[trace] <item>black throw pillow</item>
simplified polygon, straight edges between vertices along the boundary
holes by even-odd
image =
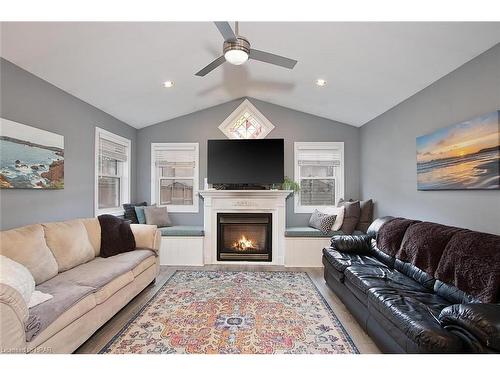
[[[101,237],[100,256],[104,258],[110,257],[118,254],[135,250],[136,244],[134,236],[130,226],[130,222],[112,215],[100,215],[98,218],[101,229]]]
[[[147,202],[140,202],[142,203],[130,204],[123,204],[124,212],[124,219],[129,220],[132,222],[130,223],[136,224],[138,223],[138,219],[136,215],[135,208],[133,207],[138,206],[147,206]]]

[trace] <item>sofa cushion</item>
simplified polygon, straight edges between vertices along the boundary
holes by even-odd
[[[427,273],[423,271],[411,263],[406,262],[396,259],[395,261],[394,268],[403,274],[411,278],[419,283],[429,290],[433,290],[434,285],[436,281],[434,277]]]
[[[372,199],[361,201],[360,202],[360,217],[355,229],[364,233],[366,233],[373,220],[373,215],[374,207]]]
[[[394,269],[390,269],[384,265],[370,265],[368,268],[366,265],[354,264],[344,271],[346,282],[347,280],[366,295],[370,288],[379,287],[395,288],[401,290],[412,290],[427,291],[424,287],[414,280]]]
[[[436,280],[433,288],[435,293],[440,296],[451,302],[456,304],[473,303],[480,303],[480,300],[469,295],[452,285],[444,283],[438,280]]]
[[[0,254],[5,256],[25,266],[30,271],[34,278],[37,285],[57,275],[58,271],[58,265],[51,250],[47,246],[42,225],[30,225],[23,227],[0,232]]]
[[[141,202],[133,204],[129,203],[125,204],[122,205],[124,210],[124,218],[125,220],[129,220],[133,224],[138,224],[139,222],[136,214],[135,207],[138,206],[147,206],[147,202]]]
[[[52,294],[54,298],[31,309],[30,310],[30,316],[36,316],[40,322],[40,332],[46,328],[62,314],[81,299],[99,290],[120,276],[129,272],[133,276],[132,270],[148,258],[156,256],[152,250],[136,250],[107,258],[98,257],[89,262],[62,273],[44,283],[39,285],[38,289],[43,292]],[[97,297],[101,299],[105,297],[105,293]],[[34,337],[32,333],[30,339]]]
[[[81,220],[73,220],[69,221],[42,224],[45,234],[47,245],[53,253],[58,265],[58,272],[63,272],[89,261],[95,257],[95,250],[91,243],[85,226]]]
[[[339,272],[343,273],[347,268],[353,265],[357,265],[368,266],[372,265],[382,267],[386,266],[374,258],[366,255],[362,255],[353,253],[345,253],[337,251],[331,248],[323,248],[323,254],[326,260],[330,263],[333,268]],[[342,276],[340,281],[344,280]]]
[[[201,226],[187,226],[177,225],[174,226],[158,228],[161,232],[161,236],[184,236],[188,237],[193,236],[204,236],[204,228]]]
[[[101,248],[100,253],[101,257],[110,257],[121,253],[133,251],[136,247],[135,238],[130,226],[131,224],[127,221],[112,215],[106,214],[98,216],[98,218],[101,228]]]
[[[320,230],[324,234],[328,234],[331,230],[335,221],[336,215],[330,215],[323,213],[316,209],[315,209],[311,215],[309,222],[309,226],[316,229]]]
[[[141,274],[143,272],[154,264],[156,263],[156,258],[151,256],[144,260],[132,269],[132,271],[134,278]]]
[[[144,213],[146,221],[146,224],[151,225],[156,225],[160,227],[167,227],[172,225],[170,219],[168,215],[167,207],[162,207],[150,206],[144,208]]]
[[[63,313],[79,301],[90,294],[94,291],[93,287],[78,284],[63,278],[64,272],[55,277],[39,285],[38,289],[45,293],[51,294],[53,298],[28,310],[30,317],[36,318],[39,322],[39,327],[29,327],[32,329],[27,329],[27,341],[30,341],[58,318]]]
[[[348,234],[353,234],[359,221],[361,213],[360,208],[360,202],[358,201],[351,202],[339,201],[339,206],[343,206],[345,209],[344,213],[344,217],[342,225],[340,229],[343,233]]]
[[[134,275],[132,271],[129,271],[125,273],[118,276],[105,285],[100,288],[94,292],[95,300],[97,305],[101,304],[118,291],[130,283],[134,281]]]
[[[326,234],[323,233],[319,230],[314,228],[308,227],[287,227],[285,231],[285,237],[318,237],[329,238],[335,235],[342,235],[345,234],[341,231],[331,231]],[[356,231],[352,234],[359,235],[363,234],[362,232]]]
[[[438,318],[441,310],[450,305],[448,301],[427,290],[410,290],[381,287],[379,288],[375,287],[368,290],[368,306],[369,310],[374,309],[380,313],[387,319],[393,323],[403,334],[414,342],[424,352],[457,352],[462,348],[461,339],[445,330],[439,323]]]
[[[94,253],[96,257],[100,255],[101,235],[101,230],[99,220],[96,218],[89,218],[87,219],[81,219],[87,231],[88,236],[91,244],[94,250]]]

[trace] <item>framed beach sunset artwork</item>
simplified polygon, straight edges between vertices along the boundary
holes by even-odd
[[[0,118],[0,188],[5,189],[64,189],[64,137],[60,135],[16,122]]]
[[[500,189],[500,111],[495,111],[470,120],[462,122],[436,131],[430,134],[421,136],[416,138],[417,162],[417,184],[418,190],[473,190],[482,189],[489,190]]]

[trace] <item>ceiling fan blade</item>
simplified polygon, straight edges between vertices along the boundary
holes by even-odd
[[[297,62],[297,61],[292,59],[281,56],[274,54],[254,49],[250,49],[249,59],[252,59],[276,65],[290,69],[293,69]]]
[[[236,36],[229,23],[230,22],[224,21],[220,21],[218,22],[214,22],[216,26],[222,35],[225,41],[236,40]]]
[[[216,68],[226,61],[224,56],[220,56],[215,60],[199,71],[200,72],[195,73],[196,76],[204,76],[209,73]]]

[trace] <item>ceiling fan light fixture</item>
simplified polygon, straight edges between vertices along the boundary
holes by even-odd
[[[248,60],[250,51],[250,44],[246,38],[239,36],[234,40],[224,42],[223,51],[226,61],[234,65],[240,65],[244,63]]]
[[[234,65],[241,65],[247,61],[249,56],[245,51],[241,50],[233,49],[235,50],[229,50],[223,54],[226,60],[226,61]]]

